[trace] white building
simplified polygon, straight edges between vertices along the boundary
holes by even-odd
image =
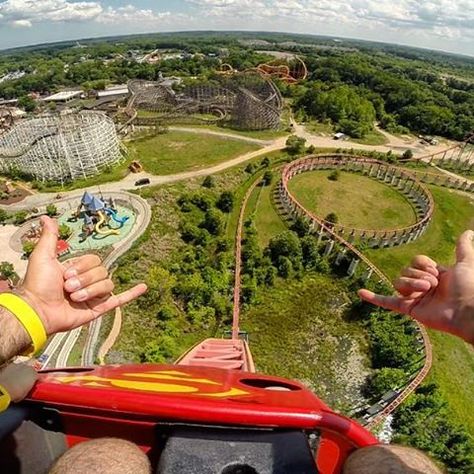
[[[97,93],[97,97],[98,99],[111,97],[124,97],[129,95],[129,89],[127,84],[123,84],[121,85],[117,85],[109,87],[102,91],[98,91]]]
[[[61,91],[43,99],[46,102],[61,102],[66,103],[71,101],[75,99],[81,98],[84,94],[82,90],[72,90],[70,91]]]

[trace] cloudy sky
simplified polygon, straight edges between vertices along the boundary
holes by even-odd
[[[467,54],[474,56],[474,0],[134,0],[88,0],[84,1],[64,0],[0,0],[0,48],[70,39],[122,34],[204,29],[209,30],[252,30],[281,31],[350,37],[404,44]]]

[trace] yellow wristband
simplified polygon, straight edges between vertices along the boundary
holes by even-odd
[[[4,387],[0,385],[0,413],[6,411],[9,406],[11,402],[11,398],[8,392]]]
[[[40,318],[34,309],[24,300],[16,294],[8,293],[0,293],[0,306],[2,306],[15,316],[24,327],[31,339],[32,343],[32,348],[28,350],[25,355],[32,356],[41,349],[46,342],[47,338],[46,332],[43,324]]]

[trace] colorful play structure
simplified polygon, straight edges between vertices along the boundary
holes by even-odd
[[[102,236],[115,235],[119,235],[121,229],[130,217],[119,217],[115,204],[111,197],[106,202],[103,197],[100,198],[88,192],[84,192],[79,206],[73,217],[75,219],[83,218],[84,223],[82,228],[83,236],[83,241],[94,234]],[[118,227],[111,227],[112,221],[118,224]]]

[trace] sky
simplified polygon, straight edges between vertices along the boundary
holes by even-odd
[[[0,2],[0,49],[55,41],[125,34],[195,30],[250,30],[287,32],[346,37],[402,44],[465,54],[474,56],[474,0],[134,0],[7,0]]]

